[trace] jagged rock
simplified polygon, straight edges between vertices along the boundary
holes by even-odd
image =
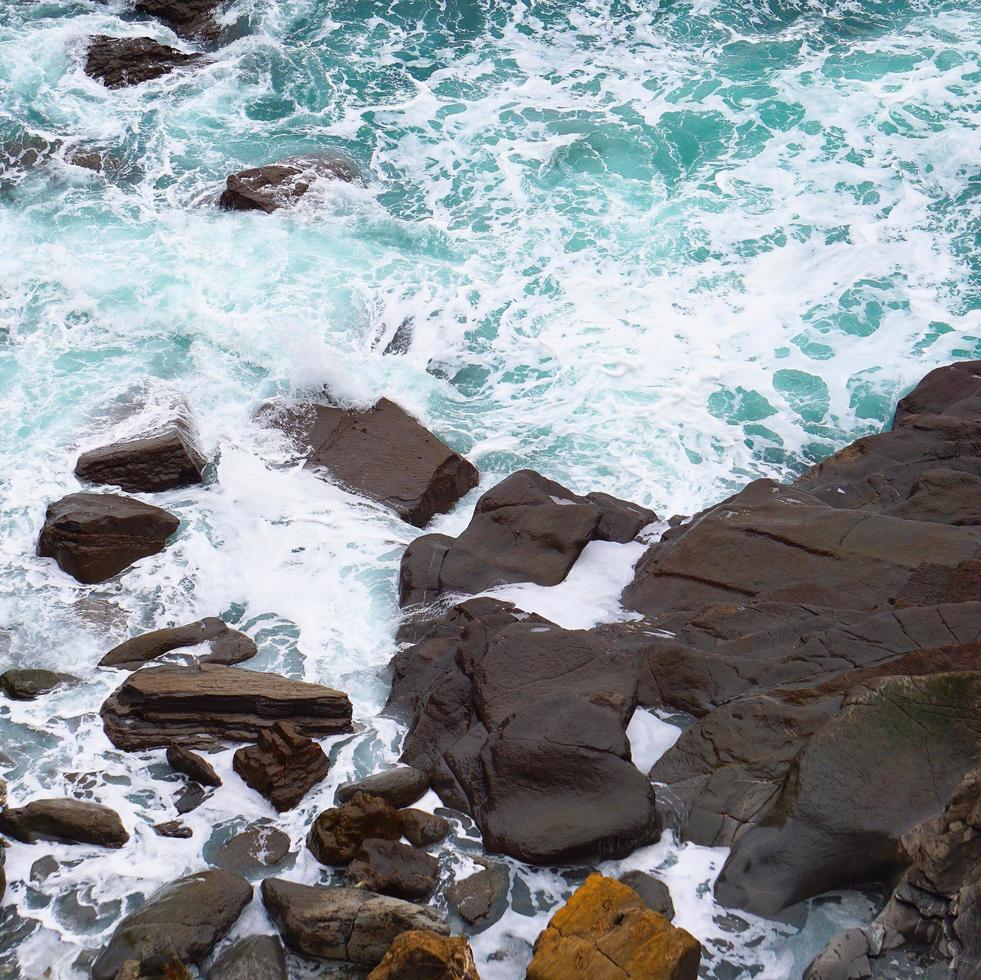
[[[259,875],[284,861],[290,852],[291,844],[290,838],[280,830],[267,824],[258,823],[229,839],[216,850],[211,859],[211,863],[241,875],[250,877]]]
[[[446,890],[446,897],[451,907],[470,925],[484,929],[498,920],[506,909],[510,883],[510,877],[506,867],[496,863],[488,863],[486,868],[450,885]]]
[[[363,792],[384,800],[396,808],[406,807],[420,799],[429,788],[429,778],[425,772],[408,766],[405,766],[374,774],[364,779],[343,784],[337,789],[336,799],[342,803],[352,799],[356,793]]]
[[[117,486],[129,492],[156,492],[178,488],[202,482],[206,461],[198,448],[196,438],[188,423],[178,419],[155,433],[103,446],[83,453],[76,462],[75,475],[84,482]]]
[[[219,200],[219,206],[226,210],[271,212],[295,205],[317,180],[339,180],[345,182],[355,181],[359,176],[357,165],[347,157],[337,152],[321,152],[288,158],[279,162],[245,170],[229,176],[226,181],[226,188]]]
[[[396,935],[407,931],[421,929],[448,936],[448,928],[435,910],[386,896],[375,895],[362,888],[313,887],[270,878],[263,881],[261,889],[263,903],[288,947],[305,956],[342,960],[365,966],[373,966],[380,962]]]
[[[39,536],[37,552],[40,557],[53,557],[62,569],[82,583],[91,584],[105,581],[140,559],[161,552],[168,538],[179,528],[179,518],[163,509],[114,494],[75,493],[65,497],[47,508],[45,521]]]
[[[675,911],[669,888],[664,882],[651,875],[635,869],[620,876],[619,881],[636,891],[647,907],[661,915],[669,921],[673,920]]]
[[[155,17],[162,21],[176,33],[184,37],[213,41],[219,36],[220,29],[213,16],[224,0],[137,0],[135,10]]]
[[[92,965],[92,980],[114,980],[125,963],[135,960],[143,972],[152,975],[173,962],[199,964],[223,936],[228,932],[252,897],[252,885],[238,876],[224,870],[209,870],[186,876],[161,888],[136,910],[121,920],[109,942]]]
[[[20,808],[6,808],[0,811],[0,832],[25,843],[32,843],[42,840],[99,845],[114,848],[122,847],[130,838],[116,812],[95,802],[60,798],[36,800]]]
[[[539,935],[527,973],[528,980],[569,980],[586,976],[600,980],[632,980],[697,980],[701,948],[697,940],[684,930],[673,926],[663,917],[647,908],[632,888],[598,874],[592,874],[551,918],[548,928]]]
[[[65,684],[75,682],[75,677],[42,669],[11,668],[0,675],[0,687],[9,698],[17,700],[31,700],[48,693]]]
[[[281,943],[274,935],[258,935],[239,940],[222,952],[207,972],[207,980],[289,980],[284,952]]]
[[[158,836],[170,838],[187,839],[194,835],[191,829],[177,820],[173,820],[153,825],[153,830]]]
[[[430,931],[411,930],[397,935],[382,960],[369,975],[368,980],[480,980],[469,945],[463,937],[446,937]]]
[[[366,839],[347,868],[346,877],[351,884],[364,887],[374,892],[411,901],[426,901],[435,890],[438,878],[438,861],[424,851],[397,841],[374,839]]]
[[[350,731],[352,707],[347,695],[323,686],[294,680],[278,675],[210,664],[191,666],[146,667],[133,673],[103,704],[102,715],[106,734],[117,747],[130,750],[162,746],[177,742],[186,746],[210,746],[217,737],[238,741],[252,741],[278,721],[288,719],[304,734],[320,736]]]
[[[211,652],[194,659],[199,663],[215,663],[228,666],[238,664],[255,656],[258,651],[255,642],[245,634],[229,626],[219,618],[209,617],[186,625],[156,630],[133,637],[114,647],[99,662],[99,666],[135,669],[152,660],[178,649],[208,643]]]
[[[596,538],[600,540],[621,543],[631,542],[643,528],[659,519],[654,511],[631,502],[623,500],[602,492],[590,492],[584,498],[599,508],[601,515],[596,531]]]
[[[318,816],[311,827],[306,844],[317,860],[326,865],[345,865],[352,861],[366,839],[381,839],[398,842],[403,833],[397,811],[383,800],[359,792],[352,799],[338,807],[328,809]]]
[[[238,749],[233,758],[233,768],[248,786],[268,799],[279,812],[291,809],[297,805],[311,788],[327,776],[329,765],[327,755],[317,743],[305,736],[294,725],[284,722],[277,722],[270,728],[259,732],[258,744]]]
[[[203,56],[197,53],[186,53],[159,43],[148,37],[111,37],[103,35],[95,35],[90,38],[84,69],[86,74],[112,90],[139,84],[168,74],[175,69],[199,61]]]
[[[336,482],[390,508],[405,521],[418,527],[424,527],[434,515],[446,512],[478,482],[478,473],[470,462],[450,448],[396,404],[383,397],[370,410],[349,410],[318,404],[287,410],[265,409],[262,418],[287,432],[307,454],[307,467],[326,469]]]
[[[203,786],[195,782],[188,782],[179,792],[174,801],[175,808],[178,814],[183,815],[194,810],[202,804],[209,795]]]
[[[403,836],[415,847],[424,848],[437,844],[445,838],[450,831],[450,823],[443,817],[420,810],[411,808],[398,811]]]
[[[900,401],[894,414],[893,427],[898,427],[910,421],[913,416],[930,415],[945,415],[975,419],[981,417],[981,360],[956,361],[932,370]]]
[[[222,785],[222,780],[211,765],[202,757],[181,745],[176,744],[168,746],[166,754],[167,762],[173,769],[186,775],[203,786],[216,787]]]

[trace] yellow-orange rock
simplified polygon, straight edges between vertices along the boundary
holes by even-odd
[[[622,883],[594,873],[554,915],[535,943],[534,955],[527,972],[528,980],[679,980],[697,980],[701,949],[700,943],[688,932],[674,926],[663,917],[646,907],[635,891]]]
[[[480,980],[469,945],[464,937],[446,937],[427,930],[411,930],[397,935],[382,960],[369,975],[367,980]]]

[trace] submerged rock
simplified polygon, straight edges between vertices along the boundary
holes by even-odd
[[[289,980],[284,952],[280,941],[273,935],[260,935],[238,940],[221,953],[216,959],[206,974],[207,980]]]
[[[377,839],[366,839],[347,868],[346,877],[351,884],[365,887],[374,892],[412,901],[426,901],[435,891],[438,878],[438,861],[423,850],[396,841]]]
[[[230,666],[252,658],[258,653],[256,643],[245,634],[229,626],[220,619],[213,617],[207,618],[182,626],[156,630],[133,637],[110,650],[99,662],[99,666],[134,669],[153,659],[158,658],[177,649],[208,643],[211,652],[195,659],[199,663],[215,663]]]
[[[260,732],[257,744],[237,750],[233,758],[233,768],[247,785],[268,799],[279,812],[291,809],[297,805],[311,788],[327,776],[329,765],[327,756],[318,744],[301,733],[293,724],[277,721],[273,726]]]
[[[469,945],[464,937],[447,937],[428,930],[411,930],[397,935],[382,960],[369,975],[368,980],[480,980]]]
[[[391,897],[376,895],[362,888],[306,886],[270,877],[262,883],[261,892],[264,905],[288,947],[305,956],[346,961],[370,967],[379,963],[397,935],[410,930],[428,930],[448,936],[448,928],[435,910]]]
[[[342,784],[337,791],[337,800],[343,803],[353,798],[356,793],[361,792],[383,799],[392,806],[398,808],[409,806],[423,796],[429,788],[429,777],[425,772],[408,766],[405,766],[374,774],[364,779]]]
[[[136,671],[104,702],[101,711],[106,734],[117,747],[130,750],[162,746],[177,742],[186,746],[211,746],[217,737],[237,741],[256,741],[260,733],[286,718],[304,734],[319,736],[351,731],[352,706],[346,694],[320,685],[293,680],[279,675],[211,664],[150,667]]]
[[[215,787],[222,785],[222,780],[215,770],[204,758],[181,745],[168,745],[166,756],[168,764],[175,770],[184,774],[204,786]]]
[[[265,410],[262,418],[287,432],[307,454],[307,467],[326,469],[336,482],[390,508],[405,521],[417,527],[424,527],[435,514],[445,513],[478,482],[478,473],[470,462],[447,446],[395,403],[383,398],[368,410],[349,410],[316,404],[293,410]]]
[[[196,437],[187,422],[179,418],[154,433],[100,447],[81,454],[76,464],[75,474],[81,481],[98,484],[113,485],[130,492],[156,492],[178,488],[202,482],[206,462],[198,447]]]
[[[84,69],[86,74],[112,90],[139,84],[168,74],[178,67],[182,67],[200,60],[203,56],[197,53],[186,53],[159,43],[148,37],[111,37],[103,35],[95,35],[90,38]]]
[[[144,975],[157,975],[173,964],[199,964],[231,928],[252,897],[252,886],[241,877],[224,870],[211,870],[188,875],[161,888],[136,910],[121,920],[109,942],[92,965],[92,980],[114,980],[125,964],[134,960]]]
[[[699,942],[685,930],[672,926],[665,918],[647,908],[632,888],[598,874],[592,874],[552,917],[546,930],[539,935],[527,973],[528,980],[563,980],[582,977],[635,980],[697,980],[701,951]]]
[[[257,876],[283,862],[290,853],[291,840],[284,832],[269,824],[257,823],[240,833],[232,837],[215,850],[211,860],[215,865],[245,876]]]
[[[68,843],[92,844],[114,848],[122,847],[130,838],[116,811],[94,802],[63,798],[37,800],[19,808],[5,808],[0,811],[0,832],[25,843],[47,840]]]
[[[75,493],[67,496],[49,506],[38,540],[37,552],[40,557],[53,557],[62,569],[84,584],[94,584],[108,580],[140,559],[163,551],[168,538],[179,528],[179,518],[163,509],[114,494]]]
[[[350,800],[340,806],[323,811],[312,824],[307,840],[308,849],[322,864],[339,866],[348,864],[355,856],[366,839],[381,839],[398,842],[402,835],[401,823],[397,811],[383,800],[359,792]]]
[[[227,210],[272,212],[295,204],[317,180],[339,180],[350,183],[359,177],[358,168],[353,161],[339,153],[321,152],[292,157],[279,162],[245,170],[229,176],[219,202],[220,207]]]
[[[33,700],[66,684],[74,682],[75,678],[69,675],[57,673],[43,669],[11,668],[0,675],[0,687],[7,697],[16,700]]]

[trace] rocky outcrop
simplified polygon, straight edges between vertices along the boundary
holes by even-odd
[[[498,920],[505,911],[510,885],[510,877],[506,866],[497,863],[485,862],[487,866],[479,872],[452,883],[446,890],[446,897],[451,908],[469,925],[478,929],[485,929]]]
[[[206,974],[207,980],[289,980],[283,947],[275,936],[267,935],[257,935],[236,941],[218,956]]]
[[[87,75],[111,89],[117,89],[135,85],[164,76],[176,69],[199,61],[203,56],[197,53],[187,53],[159,43],[148,37],[113,37],[102,35],[95,35],[90,38],[84,69]]]
[[[312,787],[326,777],[329,768],[328,757],[318,744],[300,732],[296,726],[287,722],[277,722],[271,727],[260,732],[257,744],[237,750],[233,758],[233,768],[247,785],[270,801],[279,812],[290,810],[298,804]]]
[[[227,177],[226,187],[219,200],[219,206],[225,210],[271,212],[293,206],[317,180],[336,180],[351,182],[359,178],[358,166],[349,158],[335,152],[321,152],[288,158],[279,162],[245,170]]]
[[[62,569],[85,585],[106,581],[140,559],[163,551],[168,538],[179,528],[179,518],[163,509],[114,494],[75,493],[67,496],[48,507],[38,541],[37,552],[40,557],[53,557]]]
[[[368,980],[480,980],[469,945],[463,937],[447,937],[431,931],[412,930],[398,934],[382,960],[369,975]]]
[[[188,423],[182,420],[176,420],[154,433],[100,447],[81,454],[76,464],[75,475],[83,482],[116,486],[130,492],[156,492],[178,488],[202,482],[206,462],[197,444],[197,440]]]
[[[11,668],[0,674],[0,688],[7,697],[16,700],[33,700],[77,680],[71,676],[43,669]]]
[[[261,892],[265,907],[288,947],[305,956],[346,961],[363,966],[373,967],[381,961],[396,936],[410,930],[428,930],[444,936],[449,934],[447,927],[435,910],[386,896],[376,895],[362,888],[306,886],[270,877],[262,883]]]
[[[243,662],[255,656],[258,651],[255,642],[245,634],[229,626],[220,619],[212,616],[186,625],[156,630],[130,638],[107,652],[99,662],[99,666],[127,669],[135,669],[147,662],[179,649],[196,646],[204,643],[208,644],[210,652],[192,660],[198,663],[214,663],[229,666]]]
[[[395,808],[406,807],[420,799],[429,788],[429,779],[427,774],[421,770],[405,766],[374,774],[364,779],[342,784],[337,791],[337,800],[342,803],[352,799],[356,793],[361,792],[384,800]]]
[[[222,780],[211,765],[204,758],[181,745],[172,745],[167,748],[166,756],[168,764],[175,770],[184,774],[204,786],[216,787],[222,785]]]
[[[594,980],[695,980],[698,976],[701,948],[697,940],[684,930],[673,926],[663,917],[647,908],[632,888],[594,873],[552,917],[547,928],[536,940],[533,957],[527,971],[527,980],[569,980],[587,976]]]
[[[346,880],[353,885],[361,886],[377,893],[413,901],[423,902],[429,899],[435,890],[438,879],[438,861],[423,850],[395,841],[379,839],[366,839],[347,868]]]
[[[339,866],[348,864],[357,854],[365,840],[374,839],[397,841],[402,837],[401,823],[397,811],[383,800],[359,792],[352,799],[338,807],[329,809],[321,813],[312,824],[307,840],[307,845],[314,857],[323,864]]]
[[[435,814],[431,814],[421,810],[409,808],[399,811],[399,818],[403,836],[415,847],[424,848],[429,847],[443,840],[450,831],[450,823],[444,818]]]
[[[223,870],[211,870],[189,875],[165,886],[150,897],[144,904],[121,920],[108,944],[92,965],[92,980],[114,980],[125,964],[135,961],[142,975],[156,976],[175,964],[199,964],[231,928],[252,897],[252,886],[239,876]]]
[[[103,704],[101,713],[106,734],[117,747],[130,750],[162,746],[177,742],[186,746],[211,746],[217,737],[234,741],[257,741],[260,732],[287,718],[301,733],[315,737],[351,731],[352,707],[347,695],[321,685],[292,680],[279,675],[211,664],[192,666],[165,666],[144,668],[133,673]]]
[[[283,429],[306,454],[308,467],[325,469],[336,482],[391,509],[406,522],[418,527],[424,527],[434,515],[448,511],[464,494],[477,485],[478,473],[474,466],[460,454],[455,452],[396,404],[382,398],[369,410],[349,410],[327,405],[315,404],[293,409],[265,408],[261,418]]]
[[[213,17],[224,0],[136,0],[135,8],[138,12],[154,16],[184,38],[216,41],[221,29]]]
[[[71,799],[56,798],[36,800],[20,808],[5,808],[0,811],[0,833],[26,843],[48,840],[71,844],[91,844],[115,848],[121,847],[130,839],[116,811],[94,802]]]

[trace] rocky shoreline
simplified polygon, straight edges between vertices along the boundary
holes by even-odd
[[[637,564],[621,601],[638,619],[572,631],[482,592],[514,582],[561,583],[590,541],[631,542],[657,515],[605,494],[580,495],[531,471],[516,472],[480,496],[470,523],[458,537],[424,533],[404,551],[398,591],[405,613],[386,712],[406,725],[401,765],[346,785],[310,825],[306,845],[317,862],[344,875],[344,884],[306,886],[270,874],[258,888],[262,903],[285,948],[344,967],[344,976],[477,978],[466,938],[449,936],[447,904],[474,934],[500,913],[509,881],[492,859],[472,877],[449,882],[429,850],[450,831],[445,818],[412,807],[431,787],[447,807],[476,821],[485,852],[539,865],[587,868],[654,842],[667,827],[684,840],[731,848],[714,888],[721,904],[773,918],[828,890],[879,887],[890,896],[873,923],[838,936],[805,972],[806,980],[838,980],[879,975],[879,961],[911,954],[937,962],[951,980],[969,980],[981,971],[981,526],[981,362],[961,362],[933,371],[899,403],[891,430],[859,440],[786,485],[763,479],[690,519],[674,519]],[[105,733],[123,751],[165,749],[168,765],[187,779],[176,809],[185,814],[224,786],[205,754],[235,743],[234,772],[282,813],[296,807],[328,775],[329,760],[316,740],[357,725],[347,694],[241,665],[257,654],[255,641],[216,618],[135,636],[106,653],[99,667],[130,672],[102,707]],[[261,411],[258,422],[282,427],[312,469],[423,527],[477,484],[477,470],[394,404],[385,400],[369,412],[319,404]],[[281,942],[267,933],[220,945],[254,895],[252,882],[224,866],[177,879],[126,916],[91,964],[93,978],[186,977],[287,977]],[[657,879],[635,875],[618,882],[593,873],[537,940],[527,976],[549,980],[578,976],[694,979],[701,958],[698,940],[670,923],[671,896]],[[114,492],[82,492],[50,504],[37,549],[80,582],[101,582],[167,545],[180,523],[166,511]],[[202,481],[206,467],[186,418],[166,428],[83,455],[75,472],[87,481],[149,493]],[[0,828],[16,848],[50,840],[119,848],[130,834],[114,810],[86,799],[5,800]],[[693,722],[646,774],[634,766],[626,728],[638,706],[686,712]],[[72,677],[21,669],[3,686],[10,697],[42,698]],[[239,835],[256,869],[279,833],[271,826]],[[153,827],[161,837],[185,838],[191,831],[174,821]]]

